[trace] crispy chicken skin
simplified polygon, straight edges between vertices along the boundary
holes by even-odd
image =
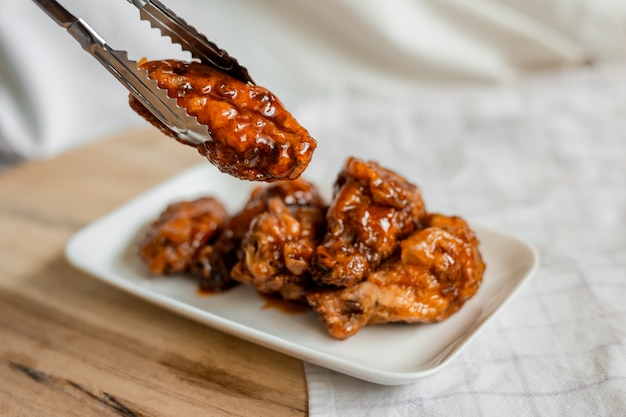
[[[151,274],[163,274],[185,272],[189,270],[199,249],[211,243],[218,234],[227,218],[227,212],[220,202],[211,197],[204,197],[191,201],[184,201],[171,204],[162,212],[158,218],[149,225],[139,245],[139,255],[146,264]]]
[[[202,289],[211,290],[222,289],[239,282],[255,285],[262,279],[270,280],[260,275],[261,265],[285,265],[285,259],[269,260],[266,256],[288,256],[286,261],[295,272],[297,263],[308,259],[307,252],[308,239],[316,238],[323,232],[318,232],[316,228],[323,227],[323,214],[325,210],[325,203],[314,186],[302,178],[292,181],[281,181],[255,188],[244,208],[229,220],[215,243],[197,256],[194,269],[201,278],[200,284]],[[281,229],[285,221],[293,228]],[[249,270],[256,271],[256,278],[252,279]],[[275,292],[269,290],[269,283],[265,283],[265,292]],[[294,226],[300,228],[297,232],[293,230]],[[232,271],[238,263],[237,272]]]
[[[285,200],[283,196],[273,196],[267,200],[267,210],[254,218],[241,244],[241,257],[231,272],[232,277],[237,281],[254,286],[259,292],[272,295],[279,294],[283,299],[304,301],[305,290],[312,285],[309,268],[311,258],[325,231],[325,217],[326,206],[311,184],[308,192],[309,198],[297,204],[295,200]]]
[[[415,232],[402,242],[400,253],[387,260],[376,270],[369,274],[365,281],[346,288],[311,290],[306,298],[332,337],[343,340],[353,335],[366,325],[388,322],[435,322],[443,320],[458,310],[479,289],[485,267],[478,249],[478,239],[461,218],[435,214],[426,216],[424,228]]]
[[[213,140],[197,146],[198,151],[223,172],[244,180],[264,181],[291,180],[298,178],[309,164],[317,143],[285,108],[279,100],[268,90],[250,83],[246,84],[210,67],[197,62],[186,62],[170,60],[140,62],[139,67],[147,71],[150,78],[156,80],[160,88],[167,89],[169,96],[177,99],[178,105],[185,108],[190,115],[196,116],[199,122],[207,126]],[[166,134],[185,144],[185,139],[179,138],[152,115],[132,94],[129,99],[131,108]]]
[[[419,227],[421,219],[425,214],[425,209],[419,189],[397,174],[371,161],[367,162],[352,157],[348,159],[335,184],[334,197],[327,214],[327,232],[321,245],[317,247],[313,262],[313,275],[316,282],[321,285],[350,286],[362,281],[366,276],[392,254],[397,247],[399,240],[407,236]]]

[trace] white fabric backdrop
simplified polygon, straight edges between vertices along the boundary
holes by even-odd
[[[290,109],[312,98],[334,96],[374,96],[399,97],[413,94],[417,85],[510,82],[533,71],[590,61],[597,62],[625,59],[626,2],[619,0],[447,0],[429,1],[407,0],[264,0],[179,0],[165,3],[246,65],[257,82],[275,92]],[[44,15],[33,2],[26,0],[0,0],[0,161],[7,163],[13,160],[53,155],[75,145],[133,125],[144,123],[126,105],[126,92],[68,35]],[[182,57],[178,49],[138,20],[136,8],[122,0],[65,0],[61,3],[101,33],[113,48],[129,50],[133,58]]]

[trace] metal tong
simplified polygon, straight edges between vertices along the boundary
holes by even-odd
[[[183,108],[178,106],[175,98],[170,98],[166,90],[159,88],[156,81],[149,78],[147,72],[138,68],[137,62],[129,59],[126,51],[113,50],[101,36],[84,21],[74,16],[54,0],[32,0],[39,6],[58,24],[66,29],[80,44],[83,48],[95,58],[143,104],[159,121],[176,134],[179,139],[191,145],[196,145],[212,140],[207,126],[201,124]],[[141,19],[150,22],[151,26],[160,30],[161,34],[170,37],[172,41],[179,44],[194,57],[204,64],[215,68],[245,83],[253,83],[246,69],[233,58],[157,0],[127,0],[139,9]]]

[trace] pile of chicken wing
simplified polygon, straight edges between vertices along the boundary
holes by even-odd
[[[275,182],[256,188],[243,208],[229,217],[221,203],[212,197],[176,203],[168,207],[147,229],[140,244],[139,254],[152,274],[184,273],[196,277],[202,289],[220,292],[236,284],[251,285],[261,293],[307,304],[315,311],[331,336],[337,339],[346,339],[368,325],[387,322],[429,323],[444,320],[463,306],[479,289],[485,268],[474,233],[462,218],[427,212],[418,188],[396,173],[373,162],[349,157],[335,182],[332,201],[326,203],[313,184],[302,179]]]

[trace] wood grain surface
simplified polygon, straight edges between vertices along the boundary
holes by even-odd
[[[237,416],[298,416],[307,414],[306,385],[301,361],[233,337],[176,315],[105,284],[69,265],[64,256],[64,246],[76,231],[118,206],[190,166],[205,161],[194,149],[180,145],[152,129],[128,132],[76,149],[56,158],[23,164],[0,174],[0,416]]]

